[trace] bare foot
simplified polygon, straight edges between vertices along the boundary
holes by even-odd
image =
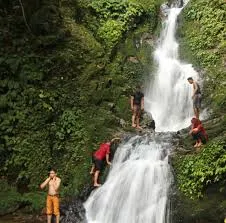
[[[202,143],[199,143],[197,146],[197,148],[200,148],[202,145]]]
[[[100,187],[102,185],[100,184],[94,184],[94,187]]]
[[[138,129],[142,130],[142,127],[141,126],[137,126],[137,130]]]
[[[132,127],[135,128],[136,126],[136,124],[132,124]]]
[[[197,143],[194,145],[195,149],[198,145],[198,143]]]

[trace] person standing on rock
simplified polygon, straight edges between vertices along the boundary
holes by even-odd
[[[47,222],[47,223],[51,223],[52,215],[53,213],[56,217],[56,223],[59,223],[60,219],[59,202],[59,188],[61,183],[61,179],[58,177],[55,169],[51,169],[49,173],[49,177],[40,185],[40,188],[43,189],[48,185],[48,192],[46,204]]]
[[[97,151],[93,153],[92,160],[93,164],[91,169],[90,174],[94,174],[94,187],[98,187],[102,185],[98,183],[99,176],[101,171],[103,170],[105,161],[110,167],[111,163],[109,159],[110,153],[110,148],[111,144],[115,142],[116,140],[120,140],[120,138],[115,138],[108,142],[102,143]]]
[[[136,88],[136,92],[131,95],[130,105],[131,103],[131,109],[133,113],[132,116],[132,127],[140,129],[142,129],[140,125],[140,119],[141,111],[145,110],[144,109],[144,95],[141,91],[141,87],[139,84]]]
[[[192,96],[193,104],[194,113],[196,118],[199,119],[200,110],[201,106],[201,92],[199,84],[195,81],[194,81],[192,77],[190,77],[187,79],[189,83],[193,85],[193,92]]]

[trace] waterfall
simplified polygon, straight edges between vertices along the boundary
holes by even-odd
[[[88,223],[171,223],[170,216],[169,194],[173,178],[168,161],[168,156],[171,147],[169,138],[166,139],[167,133],[164,133],[161,137],[135,136],[130,138],[130,140],[121,144],[116,152],[113,163],[106,182],[99,188],[94,190],[84,205],[86,210],[86,216]],[[178,44],[175,37],[177,18],[183,8],[168,8],[165,12],[168,16],[163,23],[163,29],[160,36],[159,43],[154,53],[154,57],[158,66],[153,81],[146,90],[145,95],[145,110],[152,114],[157,126],[157,131],[176,131],[189,125],[190,120],[193,115],[191,95],[192,87],[187,83],[187,78],[191,76],[197,80],[198,74],[192,67],[192,65],[183,63],[178,59]]]
[[[166,20],[163,23],[163,29],[161,33],[158,46],[154,53],[154,58],[157,64],[157,70],[154,74],[154,79],[148,86],[145,93],[145,110],[151,113],[156,123],[156,131],[175,131],[189,126],[191,118],[193,115],[191,95],[192,95],[192,87],[188,84],[187,79],[189,77],[193,77],[196,81],[198,78],[197,72],[193,69],[191,64],[186,64],[181,62],[178,57],[178,44],[175,37],[176,29],[176,24],[178,16],[183,8],[172,8],[165,11],[168,15]]]
[[[127,142],[121,144],[115,155],[112,168],[104,185],[94,191],[85,203],[86,215],[88,223],[169,223],[168,194],[172,179],[172,176],[168,162],[168,155],[170,146],[169,143],[158,143],[152,140],[147,136],[134,136]]]

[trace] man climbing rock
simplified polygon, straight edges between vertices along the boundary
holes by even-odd
[[[190,77],[187,79],[189,83],[193,85],[193,92],[192,96],[193,104],[194,113],[196,118],[199,119],[200,110],[201,106],[201,92],[199,84],[195,81],[194,81],[192,77]]]
[[[55,169],[51,169],[49,173],[49,177],[40,185],[40,188],[43,189],[48,185],[48,192],[46,204],[47,219],[47,223],[51,223],[52,215],[53,213],[56,217],[56,223],[59,223],[60,219],[59,202],[59,189],[61,181],[62,180],[58,177]]]
[[[141,87],[139,84],[136,88],[136,92],[131,95],[131,109],[133,113],[132,116],[132,127],[140,129],[142,129],[140,125],[140,119],[141,111],[145,110],[144,109],[144,95],[141,91]]]
[[[105,159],[108,165],[111,165],[111,163],[109,159],[110,152],[110,148],[111,144],[115,142],[116,140],[120,140],[120,138],[115,138],[108,142],[102,143],[97,151],[93,153],[92,159],[93,163],[92,168],[90,172],[90,174],[94,174],[94,187],[98,187],[102,185],[98,183],[99,176],[101,171],[103,170],[104,166]]]

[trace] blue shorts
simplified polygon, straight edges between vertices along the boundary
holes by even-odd
[[[197,109],[200,109],[201,107],[201,94],[196,94],[193,99],[193,107]]]

